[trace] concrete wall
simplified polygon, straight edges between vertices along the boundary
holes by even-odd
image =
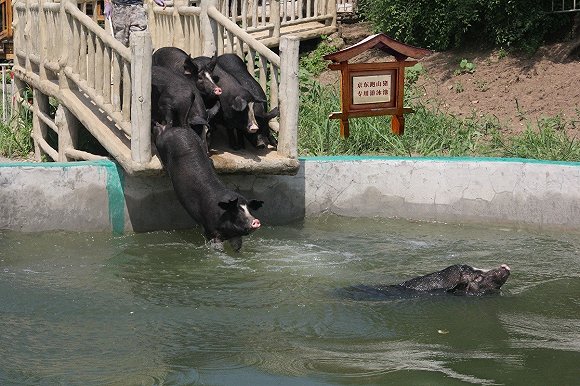
[[[256,213],[265,224],[281,224],[326,212],[347,216],[368,217],[393,217],[431,221],[489,223],[580,231],[580,163],[546,162],[524,160],[498,159],[348,157],[304,158],[296,176],[221,176],[227,185],[242,192],[246,197],[261,199],[266,204]],[[31,231],[60,229],[84,231],[144,231],[193,227],[194,223],[177,201],[167,177],[127,177],[111,161],[58,164],[0,163],[0,229]]]

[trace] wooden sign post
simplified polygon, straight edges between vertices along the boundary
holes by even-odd
[[[412,111],[412,109],[403,107],[404,91],[405,68],[415,65],[417,61],[406,59],[410,57],[419,59],[432,53],[431,51],[407,45],[390,38],[384,34],[377,34],[368,37],[356,44],[339,51],[324,56],[324,59],[333,61],[328,67],[333,70],[341,70],[341,112],[334,112],[330,114],[329,119],[340,119],[340,136],[346,139],[349,135],[349,118],[388,115],[392,115],[392,132],[399,135],[404,133],[404,114]],[[380,49],[394,56],[395,61],[390,62],[349,64],[348,61],[358,55],[375,47]]]

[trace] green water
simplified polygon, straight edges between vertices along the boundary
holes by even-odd
[[[204,245],[199,230],[123,235],[54,232],[29,234],[0,231],[0,385],[137,385],[141,384],[188,385],[450,385],[473,384],[537,385],[576,385],[580,383],[580,237],[576,234],[527,232],[504,228],[417,223],[401,221],[321,217],[288,226],[264,227],[247,239],[241,253],[212,251]],[[484,269],[506,262],[513,270],[501,296],[469,297],[445,296],[361,301],[342,296],[341,288],[359,284],[394,283],[456,263],[467,263]]]

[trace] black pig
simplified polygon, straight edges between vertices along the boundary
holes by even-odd
[[[226,132],[228,136],[229,145],[232,149],[236,150],[244,148],[244,136],[257,134],[259,127],[255,112],[255,107],[267,101],[263,98],[248,91],[237,79],[237,74],[231,74],[218,65],[214,67],[213,75],[223,92],[218,97],[220,104],[220,110],[212,124],[219,128],[223,128]],[[203,56],[193,58],[193,62],[199,67],[203,67],[215,59]],[[206,106],[208,102],[206,99]]]
[[[242,237],[260,228],[260,221],[251,214],[249,210],[258,210],[264,202],[256,200],[247,200],[240,194],[226,187],[218,177],[199,137],[188,128],[178,127],[167,127],[157,123],[153,123],[153,138],[164,167],[172,182],[174,190],[179,201],[196,222],[203,227],[205,237],[216,249],[223,249],[223,241],[228,241],[236,251],[242,247]]]
[[[266,100],[266,95],[260,84],[249,72],[246,65],[242,59],[235,54],[224,54],[217,57],[217,65],[222,69],[234,77],[242,86],[246,90],[257,100],[262,100],[265,102],[256,102],[254,105],[254,113],[259,128],[257,133],[247,134],[246,136],[253,145],[258,148],[263,148],[269,145],[276,147],[278,142],[270,130],[269,121],[279,115],[278,106],[269,112]]]
[[[456,264],[439,271],[411,279],[396,285],[377,285],[371,286],[361,285],[347,288],[347,291],[352,295],[363,295],[380,297],[387,296],[401,296],[418,294],[422,293],[437,294],[471,295],[480,295],[499,292],[500,288],[507,280],[510,274],[510,269],[508,265],[503,264],[496,268],[488,270],[477,269],[465,264]]]
[[[216,63],[215,59],[206,63],[202,66],[198,66],[186,52],[176,47],[163,47],[158,49],[153,53],[152,60],[153,65],[164,67],[176,73],[183,75],[195,84],[204,99],[210,98],[214,99],[222,93],[221,89],[215,82],[212,75]]]
[[[195,85],[189,82],[181,75],[173,72],[166,68],[158,66],[152,66],[152,119],[163,124],[168,127],[174,126],[189,127],[196,131],[206,146],[207,149],[207,142],[208,122],[218,111],[219,105],[214,106],[211,110],[207,110],[200,94]]]

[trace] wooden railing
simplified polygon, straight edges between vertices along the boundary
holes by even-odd
[[[225,16],[244,30],[255,37],[268,47],[277,45],[281,36],[287,33],[297,33],[302,37],[314,37],[322,33],[329,33],[334,31],[336,26],[336,0],[239,0],[235,1],[229,0],[218,0],[217,9]],[[324,31],[320,31],[320,25],[329,27]],[[307,30],[312,29],[313,36]],[[300,26],[306,26],[301,31]],[[320,24],[315,27],[312,23]]]
[[[548,12],[553,13],[579,12],[580,12],[580,0],[550,0],[548,7],[547,5]]]
[[[336,11],[336,0],[244,0],[238,1],[224,0],[220,0],[217,7],[220,12],[249,33],[265,30],[269,30],[272,37],[279,37],[281,28],[285,26],[293,25],[311,21],[323,21],[329,25],[335,23]]]
[[[16,85],[20,92],[27,87],[33,88],[33,133],[38,161],[44,153],[54,160],[63,161],[74,159],[95,159],[100,157],[75,149],[74,142],[76,131],[70,132],[74,126],[83,125],[129,172],[160,168],[159,160],[152,160],[150,138],[150,78],[151,46],[150,37],[147,32],[136,34],[129,48],[124,46],[82,11],[75,0],[64,0],[57,2],[42,0],[35,2],[29,1],[14,4],[16,27],[14,36],[15,50],[14,71],[17,78]],[[65,121],[66,131],[58,128],[58,120],[49,113],[49,101],[51,97],[56,99],[65,111],[61,115]],[[51,128],[58,136],[58,146],[50,145],[47,140],[47,132]]]
[[[149,31],[132,33],[130,47],[125,47],[112,36],[109,29],[103,29],[94,19],[83,12],[76,0],[25,0],[14,5],[16,27],[14,33],[15,58],[14,62],[15,86],[21,96],[26,88],[32,88],[33,134],[36,158],[40,161],[45,155],[56,161],[90,160],[102,157],[77,149],[75,144],[79,127],[84,126],[129,173],[157,172],[162,168],[158,158],[152,155],[150,128],[151,99],[151,53],[155,47],[176,46],[196,56],[234,52],[247,59],[248,67],[269,95],[271,107],[279,106],[280,112],[279,122],[271,121],[271,127],[278,131],[278,155],[296,160],[298,103],[298,39],[294,37],[283,38],[280,45],[280,57],[217,10],[217,0],[205,0],[198,6],[191,5],[185,0],[176,0],[164,8],[149,4],[150,14]],[[58,145],[47,140],[49,129],[58,135]],[[51,104],[55,99],[59,105],[57,114],[51,113]],[[286,173],[299,164],[294,160],[289,168]]]

